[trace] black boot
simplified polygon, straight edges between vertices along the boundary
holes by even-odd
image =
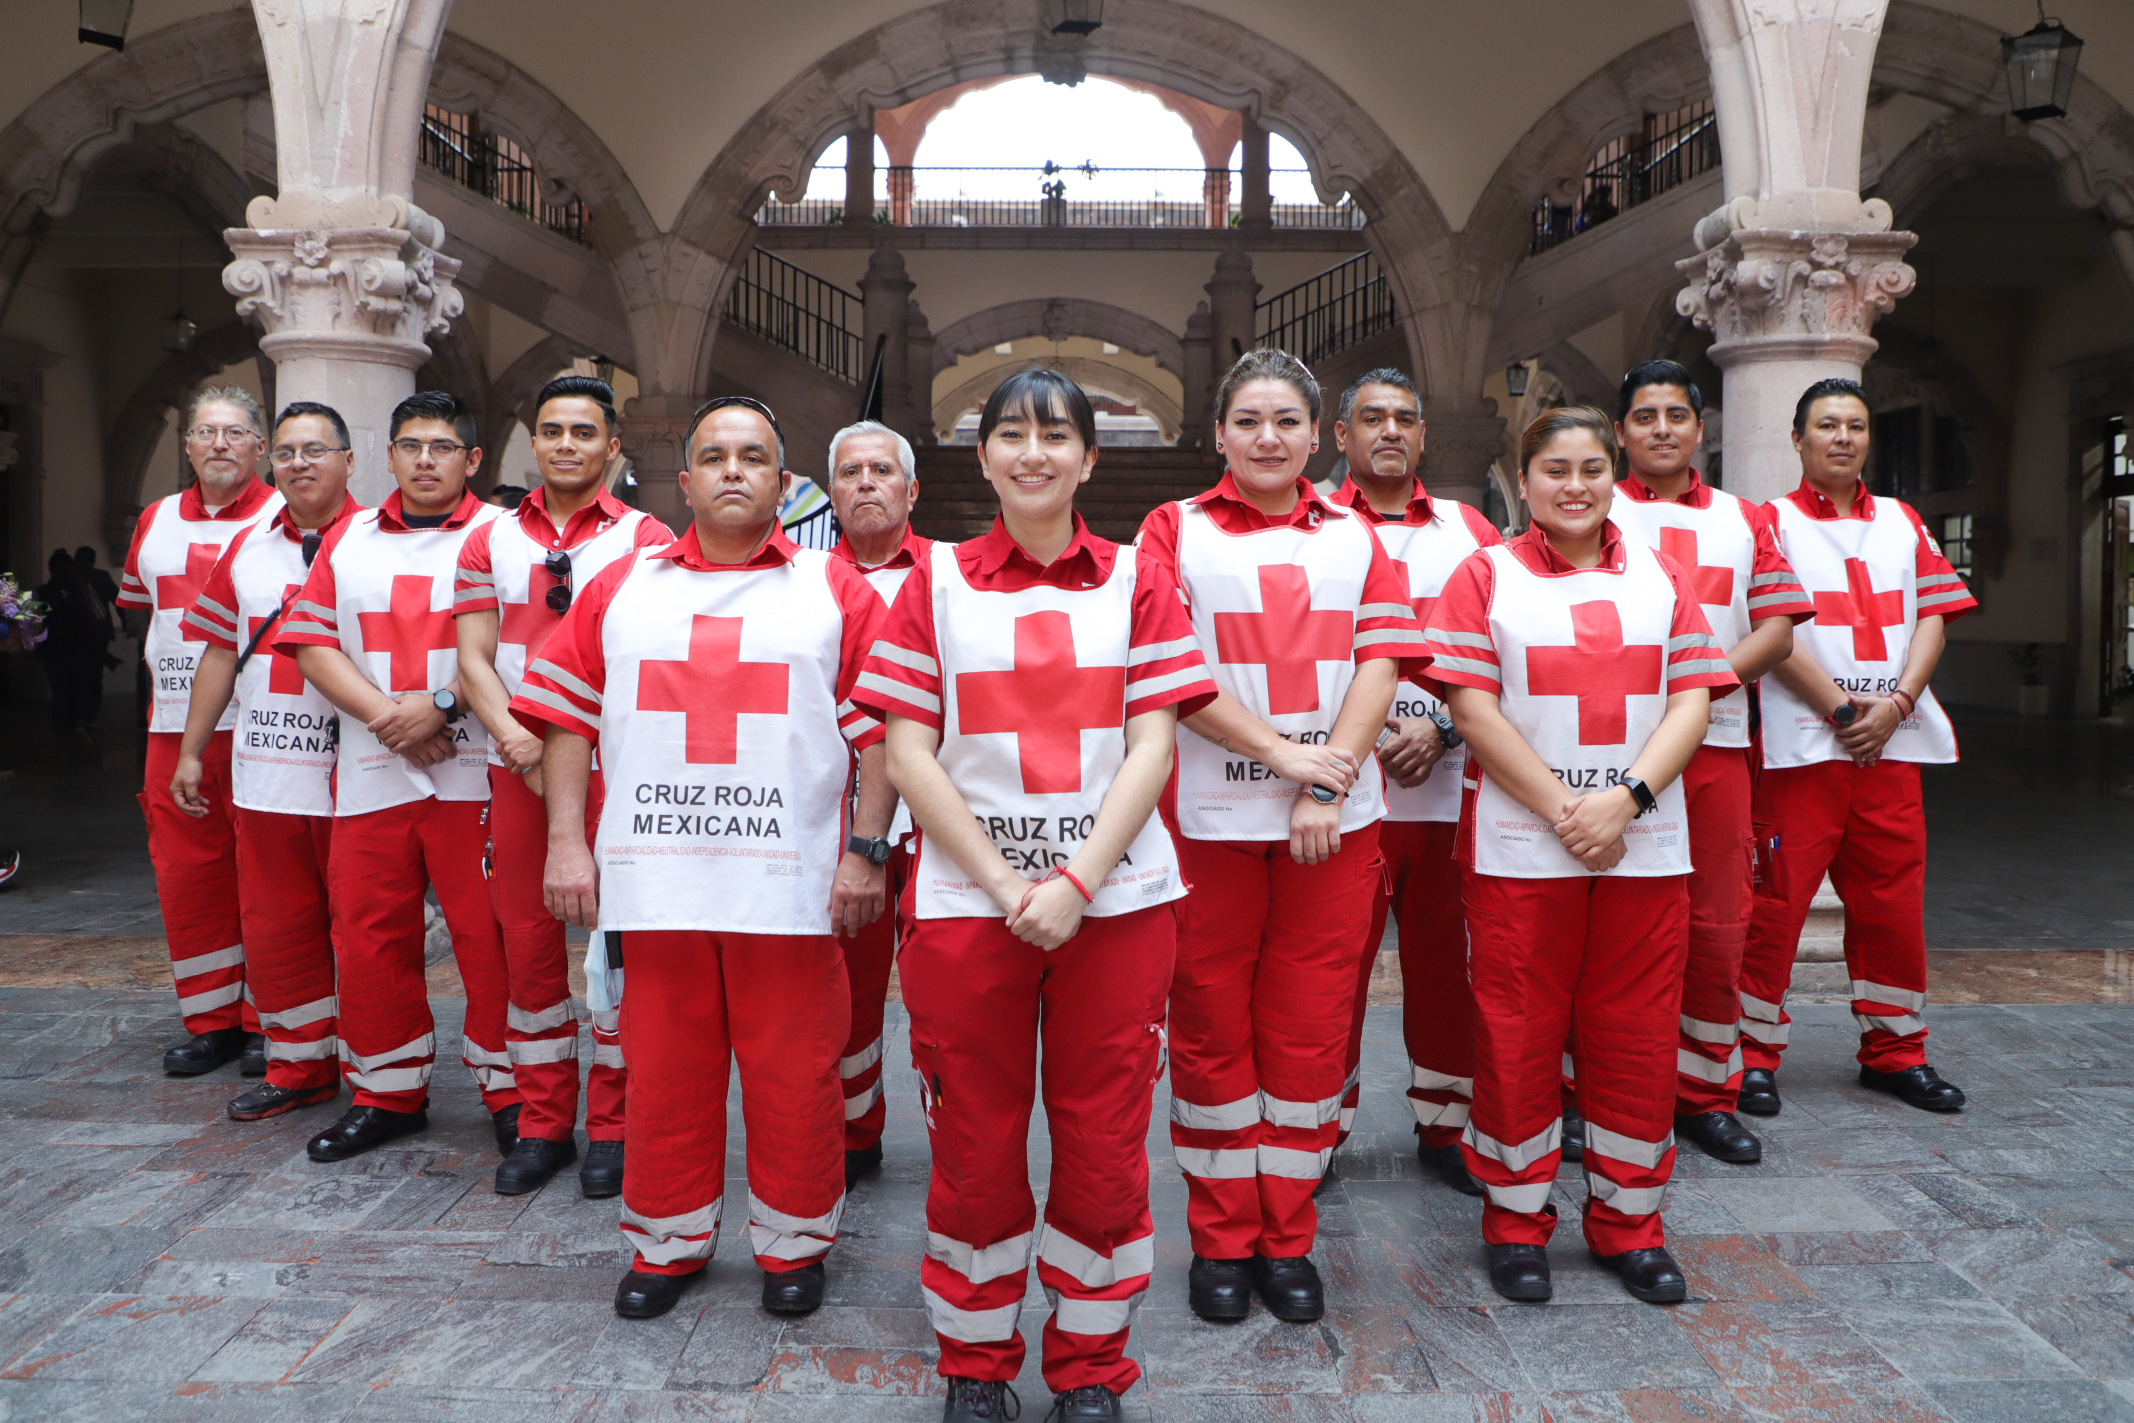
[[[1548,1300],[1553,1295],[1549,1265],[1544,1247],[1530,1244],[1488,1244],[1486,1248],[1491,1286],[1501,1296],[1515,1301],[1539,1302]]]
[[[510,1157],[519,1139],[518,1124],[523,1104],[515,1103],[492,1113],[492,1124],[498,1152],[501,1157]]]
[[[1287,1322],[1312,1322],[1321,1318],[1324,1311],[1323,1286],[1315,1266],[1308,1256],[1282,1258],[1254,1257],[1251,1263],[1252,1283],[1274,1317]]]
[[[1052,1408],[1046,1416],[1045,1423],[1060,1419],[1062,1423],[1073,1423],[1077,1420],[1120,1420],[1124,1416],[1118,1394],[1100,1384],[1074,1388],[1055,1396]]]
[[[624,1144],[621,1140],[609,1141],[589,1141],[579,1172],[582,1196],[586,1199],[604,1199],[621,1195],[624,1178]]]
[[[268,1068],[268,1059],[264,1034],[249,1034],[247,1038],[245,1047],[240,1059],[240,1074],[247,1078],[265,1078]]]
[[[1749,1164],[1761,1161],[1761,1140],[1730,1112],[1707,1112],[1675,1117],[1675,1131],[1678,1138],[1687,1140],[1715,1159],[1733,1164]]]
[[[1251,1296],[1251,1259],[1212,1259],[1195,1256],[1189,1269],[1189,1307],[1196,1316],[1205,1321],[1220,1322],[1240,1320],[1248,1316]]]
[[[669,1312],[701,1271],[673,1275],[630,1270],[618,1285],[614,1303],[615,1312],[621,1317],[635,1319],[649,1319]]]
[[[226,1108],[227,1117],[235,1121],[252,1121],[275,1117],[300,1108],[333,1100],[338,1094],[338,1083],[314,1088],[290,1089],[263,1083],[249,1089],[231,1101]]]
[[[1859,1082],[1864,1087],[1896,1096],[1913,1107],[1936,1112],[1953,1112],[1963,1110],[1967,1100],[1962,1090],[1942,1079],[1928,1064],[1922,1063],[1896,1072],[1885,1073],[1862,1066],[1859,1070]]]
[[[410,1113],[396,1112],[370,1106],[352,1107],[332,1126],[308,1143],[307,1154],[315,1162],[328,1163],[350,1158],[410,1134],[424,1130],[428,1126],[426,1106]]]
[[[1585,1145],[1585,1121],[1575,1108],[1565,1107],[1562,1120],[1562,1159],[1582,1163]]]
[[[883,1160],[883,1149],[878,1142],[869,1147],[856,1150],[847,1149],[844,1153],[844,1165],[846,1186],[849,1190],[863,1177],[879,1170]]]
[[[823,1261],[817,1260],[796,1270],[781,1272],[765,1272],[762,1287],[762,1305],[768,1312],[784,1315],[802,1315],[811,1313],[822,1305],[826,1282],[826,1269]]]
[[[248,1035],[239,1026],[196,1035],[167,1049],[163,1058],[163,1069],[168,1075],[193,1076],[207,1073],[240,1056],[244,1051]]]
[[[1610,1256],[1595,1254],[1595,1258],[1603,1265],[1620,1276],[1628,1292],[1644,1302],[1659,1304],[1682,1302],[1686,1297],[1686,1281],[1678,1264],[1664,1247],[1631,1250]]]
[[[1421,1164],[1454,1190],[1472,1197],[1482,1197],[1485,1193],[1484,1186],[1468,1172],[1461,1149],[1458,1145],[1434,1146],[1419,1139],[1417,1145],[1417,1155]]]
[[[496,1169],[494,1183],[495,1194],[508,1196],[530,1193],[545,1184],[578,1156],[574,1136],[558,1141],[523,1136],[517,1138],[510,1154]]]
[[[1782,1106],[1775,1080],[1775,1072],[1767,1069],[1748,1069],[1743,1072],[1738,1091],[1737,1108],[1739,1112],[1765,1117],[1772,1117],[1779,1114]]]
[[[1020,1416],[1019,1399],[1011,1385],[1004,1382],[979,1380],[953,1376],[942,1376],[949,1389],[942,1417],[944,1423],[998,1423],[1002,1420],[1014,1420]]]

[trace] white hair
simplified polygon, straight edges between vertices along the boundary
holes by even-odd
[[[916,475],[914,449],[906,437],[879,421],[863,420],[842,428],[831,438],[828,448],[828,480],[835,482],[841,446],[848,438],[868,434],[886,435],[893,440],[897,451],[900,469],[907,480],[915,479]]]

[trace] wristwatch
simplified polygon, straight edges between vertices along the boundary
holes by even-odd
[[[1638,808],[1636,818],[1654,809],[1656,805],[1656,796],[1641,779],[1634,777],[1626,777],[1618,784],[1630,791]]]
[[[1338,793],[1328,787],[1318,784],[1313,784],[1308,787],[1309,794],[1317,803],[1324,805],[1331,805],[1339,798]]]
[[[1463,738],[1457,730],[1452,719],[1445,711],[1439,709],[1428,712],[1427,717],[1439,730],[1441,744],[1446,751],[1458,748],[1463,742]]]
[[[884,837],[867,838],[854,835],[848,839],[847,852],[861,855],[871,864],[878,866],[885,865],[892,855],[892,843]]]
[[[451,724],[462,718],[465,713],[465,708],[455,693],[448,689],[433,692],[433,704],[445,717],[447,724]]]
[[[1827,719],[1839,728],[1849,727],[1858,717],[1858,707],[1849,700],[1833,711]]]

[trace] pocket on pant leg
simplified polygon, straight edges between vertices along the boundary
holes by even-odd
[[[918,1082],[920,1108],[928,1130],[933,1162],[946,1175],[954,1177],[958,1153],[953,1150],[953,1134],[946,1115],[947,1105],[941,1070],[942,1055],[936,1040],[915,1031],[911,1037],[912,1063]]]

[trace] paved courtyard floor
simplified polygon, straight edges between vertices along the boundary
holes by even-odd
[[[1158,1127],[1152,1131],[1159,1269],[1134,1337],[1148,1380],[1128,1397],[1136,1420],[1393,1420],[2134,1419],[2134,1009],[2109,1005],[1951,1006],[1933,1014],[1937,1064],[1971,1093],[1974,1109],[1948,1119],[1920,1113],[1850,1084],[1851,1025],[1839,1006],[1804,1007],[1762,1166],[1729,1168],[1685,1150],[1667,1214],[1692,1301],[1667,1309],[1632,1302],[1577,1244],[1577,1180],[1565,1175],[1553,1304],[1517,1307],[1495,1299],[1482,1275],[1476,1203],[1418,1179],[1402,1100],[1397,1008],[1371,1010],[1364,1110],[1323,1211],[1320,1260],[1332,1306],[1320,1326],[1200,1323],[1185,1309],[1183,1191]],[[192,1082],[162,1077],[157,1056],[173,1030],[167,993],[0,988],[0,1420],[222,1420],[931,1420],[940,1414],[918,1281],[927,1162],[916,1104],[893,1069],[886,1170],[854,1191],[822,1311],[796,1323],[763,1314],[738,1221],[729,1220],[719,1260],[674,1314],[652,1323],[617,1321],[608,1303],[623,1263],[613,1204],[582,1201],[570,1176],[527,1198],[492,1194],[493,1145],[466,1073],[442,1068],[428,1134],[338,1167],[310,1164],[301,1143],[331,1110],[248,1128],[222,1118],[235,1067]],[[1018,1386],[1031,1423],[1050,1401],[1033,1363]],[[435,1000],[446,1060],[459,1000]],[[1023,1326],[1034,1341],[1047,1306],[1033,1288]],[[909,1061],[896,1027],[888,1061]]]

